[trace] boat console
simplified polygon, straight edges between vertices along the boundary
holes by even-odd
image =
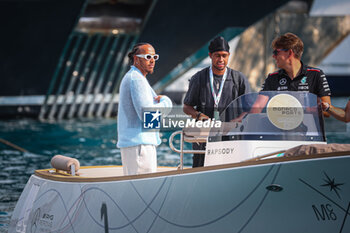
[[[267,92],[252,93],[240,96],[231,102],[231,103],[220,116],[220,120],[222,123],[220,128],[211,128],[207,141],[205,161],[205,166],[239,162],[256,158],[268,154],[272,154],[272,157],[281,156],[283,151],[296,146],[306,144],[326,144],[323,116],[319,100],[316,95],[305,92],[280,92],[271,91]]]

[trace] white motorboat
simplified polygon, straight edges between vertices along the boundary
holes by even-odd
[[[349,212],[350,206],[350,179],[348,167],[350,163],[350,150],[347,144],[342,151],[334,151],[338,146],[326,145],[323,123],[323,117],[316,96],[306,93],[265,93],[268,98],[267,108],[258,113],[249,113],[258,95],[252,94],[243,96],[235,100],[220,117],[223,123],[220,129],[211,129],[207,141],[205,166],[200,168],[159,168],[157,173],[128,176],[123,176],[121,167],[115,166],[81,167],[76,176],[51,168],[37,171],[29,179],[13,213],[8,232],[58,232],[168,232],[267,232],[271,233],[290,232],[350,232]],[[312,143],[299,155],[290,155],[287,149]],[[187,130],[182,138],[189,141],[195,141],[192,130]],[[239,119],[243,112],[247,113],[240,123],[231,119]],[[317,151],[311,151],[318,146],[322,148]]]

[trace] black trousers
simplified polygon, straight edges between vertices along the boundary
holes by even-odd
[[[192,167],[203,167],[204,165],[205,154],[193,154],[193,163]],[[193,143],[192,146],[193,150],[205,150],[206,148],[206,143]]]

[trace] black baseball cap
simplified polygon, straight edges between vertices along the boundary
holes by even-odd
[[[215,38],[210,42],[209,48],[209,52],[212,53],[219,51],[225,51],[229,52],[230,48],[228,42],[221,36],[219,36]]]

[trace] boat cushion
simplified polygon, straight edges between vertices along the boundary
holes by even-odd
[[[286,150],[285,154],[283,155],[287,157],[305,155],[311,155],[329,153],[338,152],[349,151],[350,153],[350,144],[311,144],[309,145],[302,145]]]

